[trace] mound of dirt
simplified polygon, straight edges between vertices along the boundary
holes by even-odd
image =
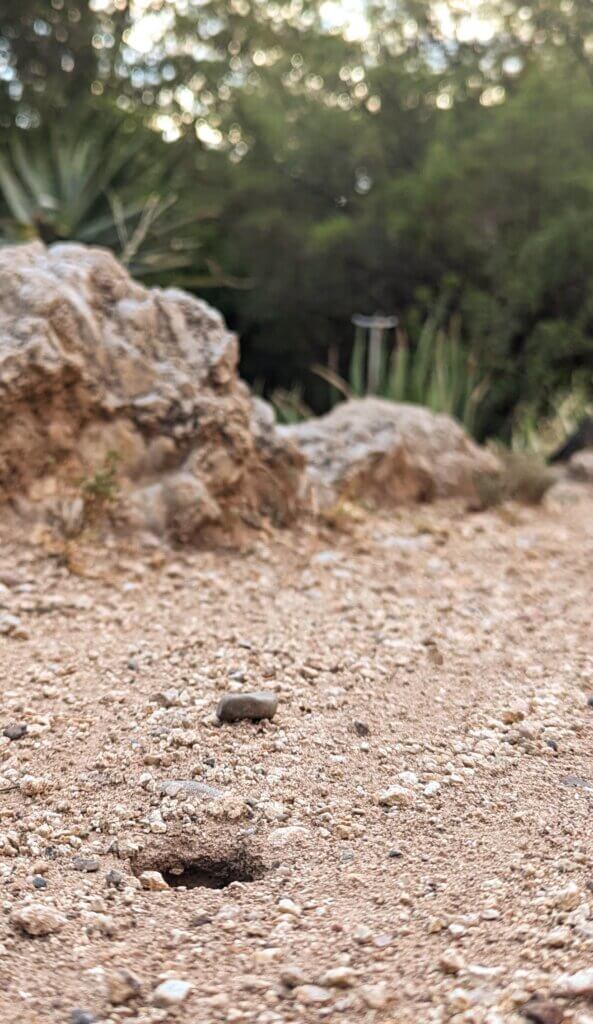
[[[492,454],[476,445],[456,421],[448,415],[436,414],[421,406],[386,401],[375,397],[341,403],[325,416],[278,429],[284,438],[296,442],[306,459],[307,465],[306,487],[313,505],[324,509],[343,498],[364,500],[377,506],[387,506],[404,502],[456,496],[473,496],[476,473],[496,473],[499,463]]]
[[[209,525],[227,530],[242,519],[269,515],[278,520],[287,520],[295,510],[303,459],[293,443],[276,435],[273,413],[262,402],[253,400],[246,385],[237,376],[238,344],[218,313],[201,300],[175,289],[148,289],[135,282],[109,252],[76,244],[59,244],[47,248],[37,243],[0,250],[0,497],[58,516],[74,532],[90,499],[108,502],[117,487],[119,514],[132,526],[168,533],[183,541],[193,539]]]

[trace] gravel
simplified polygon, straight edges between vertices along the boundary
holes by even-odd
[[[365,1024],[523,1024],[527,1021],[586,1023],[593,991],[593,859],[590,838],[593,741],[587,697],[593,690],[589,589],[593,571],[593,520],[587,502],[557,510],[515,510],[466,516],[459,507],[427,506],[379,516],[345,510],[335,527],[254,533],[242,553],[117,544],[109,536],[61,553],[0,523],[1,572],[28,582],[3,594],[6,614],[19,619],[22,628],[3,637],[4,721],[28,726],[23,741],[0,737],[0,875],[2,885],[0,1018],[26,1024],[69,1024],[75,1006],[99,1021],[256,1024],[321,1024],[325,1019]],[[242,698],[246,687],[272,695],[282,709],[274,718],[222,728],[214,713],[221,694]],[[143,872],[157,872],[163,883],[181,868],[193,885],[144,888]],[[156,992],[168,982],[190,986],[181,1001],[158,1005]],[[99,870],[72,870],[79,858]],[[339,557],[314,561],[317,554],[331,549]],[[206,885],[216,875],[224,888]]]

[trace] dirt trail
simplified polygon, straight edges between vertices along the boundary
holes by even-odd
[[[454,507],[438,506],[361,519],[346,533],[308,529],[258,537],[250,549],[239,553],[108,549],[94,558],[101,579],[75,576],[41,551],[5,534],[0,556],[3,693],[1,727],[27,725],[25,736],[1,739],[0,880],[0,1020],[20,1024],[106,1021],[253,1022],[471,1022],[477,1024],[526,1021],[593,1021],[593,1002],[550,997],[559,975],[593,967],[593,885],[591,827],[593,796],[593,661],[592,636],[593,520],[589,501],[561,513],[545,511],[464,516]],[[273,689],[280,703],[274,721],[217,726],[213,714],[223,692]],[[195,861],[194,882],[223,869],[229,886],[144,890],[137,876],[145,869],[168,871]],[[27,936],[18,913],[29,903],[51,909],[48,936]],[[218,793],[194,787],[163,787],[164,781],[204,782]],[[192,984],[157,991],[167,977]]]

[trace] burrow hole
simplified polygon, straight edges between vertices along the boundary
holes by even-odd
[[[146,870],[155,870],[160,872],[169,887],[188,890],[197,888],[220,889],[226,888],[234,882],[247,883],[253,882],[262,877],[265,872],[263,864],[256,858],[242,850],[225,855],[207,855],[188,852],[163,854],[152,856],[145,854],[133,864],[134,874],[139,875]]]

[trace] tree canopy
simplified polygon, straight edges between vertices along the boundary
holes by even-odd
[[[0,139],[5,166],[15,178],[40,164],[33,152],[47,152],[47,132],[81,137],[105,159],[132,138],[136,155],[97,196],[94,211],[114,218],[106,236],[95,239],[122,251],[122,210],[137,210],[123,221],[128,243],[142,233],[147,204],[175,199],[159,244],[130,263],[135,272],[197,288],[222,309],[243,338],[243,372],[266,388],[300,383],[308,401],[320,410],[328,400],[327,384],[311,373],[312,363],[329,361],[340,373],[347,369],[353,341],[352,314],[395,311],[412,346],[428,316],[438,307],[444,326],[455,316],[464,343],[488,385],[479,425],[481,435],[508,432],[519,407],[530,406],[544,413],[554,397],[576,385],[591,390],[593,366],[593,10],[588,0],[449,0],[362,0],[352,23],[339,24],[340,4],[302,0],[177,0],[90,0],[4,0],[0,32]],[[51,227],[83,237],[89,226],[54,216]],[[15,221],[5,190],[0,222]],[[38,231],[42,221],[32,210],[27,230]],[[14,143],[26,155],[14,163]]]

